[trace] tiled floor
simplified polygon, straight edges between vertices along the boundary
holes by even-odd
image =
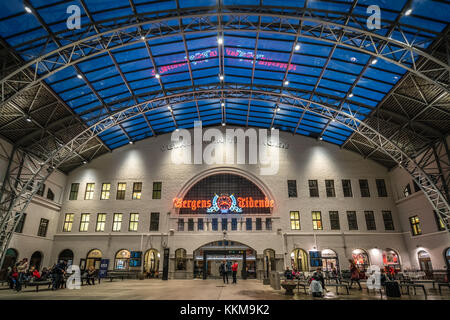
[[[257,280],[238,281],[236,285],[231,284],[225,285],[219,280],[173,280],[165,281],[152,279],[150,280],[116,280],[112,282],[106,281],[94,286],[83,286],[78,290],[72,290],[66,289],[55,291],[48,290],[47,287],[42,287],[39,292],[35,292],[33,288],[29,287],[18,293],[5,287],[0,286],[0,300],[11,299],[98,299],[122,299],[143,300],[147,299],[154,300],[160,299],[175,300],[179,299],[198,300],[280,300],[299,299],[304,300],[317,299],[303,293],[296,294],[292,296],[286,296],[283,289],[277,291]],[[379,294],[367,294],[366,290],[360,291],[356,289],[350,289],[350,295],[343,294],[335,295],[335,288],[331,288],[323,299],[340,299],[344,300],[353,299],[363,300],[374,299],[380,299]],[[437,291],[427,288],[429,300],[450,300],[450,293],[449,289],[443,289],[443,296],[439,295]],[[399,299],[414,300],[426,300],[422,291],[416,295],[404,295]]]

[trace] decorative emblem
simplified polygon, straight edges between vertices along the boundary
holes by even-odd
[[[237,204],[236,198],[235,198],[233,194],[231,195],[220,195],[220,196],[216,194],[213,199],[211,207],[207,208],[207,213],[211,213],[219,211],[224,214],[226,213],[235,212],[240,213],[242,212],[242,208],[240,208]]]

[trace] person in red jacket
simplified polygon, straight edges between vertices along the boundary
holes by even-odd
[[[34,280],[38,280],[42,277],[41,276],[38,270],[33,266],[30,270],[31,276]]]
[[[236,279],[238,268],[238,264],[235,260],[232,266],[231,265],[232,272],[233,282],[231,283],[235,284],[237,283],[237,279]]]

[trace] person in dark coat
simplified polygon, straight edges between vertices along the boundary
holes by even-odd
[[[227,284],[229,283],[226,262],[227,261],[223,260],[219,267],[219,271],[221,276],[222,276],[224,284],[227,283]]]
[[[293,274],[291,270],[290,271],[289,267],[286,267],[286,269],[284,273],[285,279],[288,280],[293,280]]]
[[[358,268],[355,264],[351,259],[349,259],[350,265],[351,279],[350,286],[348,287],[352,288],[353,282],[355,282],[358,284],[359,288],[359,290],[363,290],[362,289],[360,282],[360,272]]]
[[[61,285],[63,281],[63,277],[66,272],[67,264],[68,263],[64,260],[59,263],[55,265],[52,271],[53,283],[52,290],[57,290]]]

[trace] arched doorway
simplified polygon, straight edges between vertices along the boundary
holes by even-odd
[[[150,249],[148,250],[147,250],[144,256],[144,270],[147,274],[150,277],[155,277],[159,270],[160,258],[160,253],[155,249]]]
[[[222,240],[209,243],[201,247],[194,251],[194,277],[202,277],[203,279],[207,279],[207,277],[219,277],[219,265],[224,259],[230,268],[233,261],[238,262],[238,276],[244,279],[251,278],[256,278],[256,250],[246,245],[239,242],[227,240]]]
[[[330,249],[325,249],[321,251],[322,263],[322,269],[326,272],[331,272],[335,267],[338,272],[339,270],[339,262],[338,257],[335,251]]]
[[[364,272],[366,271],[370,264],[369,257],[367,253],[364,249],[356,249],[352,251],[352,257],[353,261],[360,271]]]
[[[383,265],[386,267],[391,267],[393,268],[395,272],[399,272],[401,269],[400,259],[399,256],[394,250],[390,249],[386,249],[385,251],[384,249],[382,254],[383,260]]]
[[[33,253],[30,259],[29,267],[30,265],[30,267],[34,266],[37,270],[40,270],[42,258],[42,253],[38,251],[37,251]]]
[[[418,253],[418,260],[420,268],[420,270],[424,272],[427,278],[432,278],[433,269],[431,260],[430,256],[428,252],[424,250],[420,250]]]
[[[271,271],[275,271],[276,270],[275,259],[275,251],[272,249],[265,249],[263,253],[263,258],[264,276],[265,278],[269,278],[269,275]]]
[[[299,272],[304,272],[309,271],[308,256],[305,250],[299,248],[295,248],[291,253],[291,264],[292,270]]]
[[[97,271],[100,267],[100,265],[102,257],[102,252],[98,249],[94,249],[90,251],[89,251],[87,255],[85,269],[87,269],[91,266],[95,266],[94,267]]]
[[[115,256],[115,267],[113,267],[117,270],[128,270],[129,266],[129,263],[131,254],[129,250],[123,249],[117,252]]]
[[[18,251],[12,248],[8,248],[5,254],[5,258],[1,269],[0,272],[0,279],[2,280],[6,279],[7,273],[8,268],[13,267],[17,261],[18,255]]]
[[[64,249],[66,250],[61,251],[58,257],[58,263],[64,261],[64,260],[67,261],[68,266],[72,265],[73,263],[74,256],[73,251],[69,249]]]

